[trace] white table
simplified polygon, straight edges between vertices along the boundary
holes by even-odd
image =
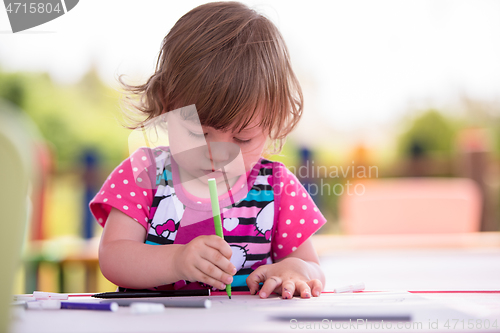
[[[483,331],[487,320],[490,326],[489,331],[499,331],[500,327],[492,329],[494,319],[500,318],[500,294],[472,293],[458,294],[434,293],[430,294],[392,293],[366,293],[352,295],[324,294],[320,298],[311,300],[282,300],[277,297],[262,300],[255,296],[233,296],[233,301],[224,296],[211,297],[213,304],[212,309],[190,309],[168,308],[162,314],[132,315],[127,308],[121,307],[117,313],[78,310],[40,311],[26,311],[23,318],[14,320],[12,327],[13,333],[102,332],[286,332],[298,331],[300,324],[305,331],[335,331],[335,327],[326,328],[319,326],[306,328],[307,322],[294,323],[289,320],[275,320],[270,316],[278,314],[284,315],[317,314],[325,316],[339,314],[366,314],[370,311],[381,311],[397,313],[411,312],[413,323],[421,323],[422,327],[403,327],[394,331],[412,332],[437,331],[431,325],[437,322],[441,331],[452,332],[464,331],[471,332]],[[482,249],[469,249],[417,249],[396,250],[392,249],[378,250],[371,249],[342,251],[323,255],[321,259],[327,278],[327,291],[343,284],[364,281],[368,290],[388,291],[407,290],[500,290],[500,248]],[[346,326],[336,330],[361,332],[368,331],[381,331],[380,327]],[[474,330],[467,330],[468,320],[473,320]],[[477,328],[478,322],[482,323],[482,329]]]

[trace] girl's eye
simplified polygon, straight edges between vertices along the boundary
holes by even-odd
[[[203,133],[201,134],[194,133],[190,131],[188,131],[189,135],[196,138],[200,139],[204,138],[206,134]]]
[[[244,144],[250,143],[251,139],[244,140],[242,139],[234,138],[235,141],[239,143]]]

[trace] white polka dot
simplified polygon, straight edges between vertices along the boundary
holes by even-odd
[[[126,210],[128,210],[128,206],[124,205],[123,208]]]
[[[130,192],[131,197],[132,196],[135,196],[135,192]]]
[[[102,220],[104,219],[100,218],[98,219],[99,223],[102,223],[104,221]]]
[[[138,183],[139,182],[142,182],[142,178],[137,178]]]
[[[287,219],[286,222],[286,224],[289,224],[287,225],[291,224],[291,220],[289,219]]]
[[[318,211],[317,207],[314,207],[313,209],[316,213]]]
[[[146,169],[145,167],[145,171],[148,171],[147,167]]]
[[[147,192],[145,191],[143,191],[143,195],[146,196],[147,196]]]
[[[279,207],[279,211],[281,211],[281,207]]]
[[[198,201],[197,204],[201,204],[203,202]]]
[[[138,170],[137,166],[136,168],[135,166],[133,169],[134,172],[137,172]]]
[[[132,156],[130,160],[133,161],[134,159]]]
[[[292,180],[291,179],[290,184],[294,185],[292,184],[294,184],[296,183]]]
[[[137,208],[140,209],[142,208],[142,205],[141,204],[137,204]]]
[[[99,194],[103,195],[105,192],[106,191],[103,191]]]
[[[137,218],[134,218],[135,221],[138,222]]]
[[[293,246],[292,251],[295,251],[297,248],[298,247],[294,247]]]
[[[284,185],[283,181],[282,183],[281,181],[280,186],[283,187]]]
[[[120,169],[119,172],[120,174],[123,173],[123,169]]]
[[[303,210],[306,210],[307,208],[306,204],[305,206],[304,204],[302,207]]]
[[[147,159],[144,155],[141,159],[144,161],[148,160]]]
[[[291,195],[293,197],[297,194],[294,192],[292,192]]]
[[[278,247],[280,249],[284,248],[283,247],[283,245],[279,244]]]
[[[294,206],[292,205],[290,205],[290,210],[294,210]]]
[[[145,216],[145,221],[148,222],[148,218],[146,217]]]
[[[123,180],[124,185],[125,184],[128,184],[128,180],[124,179],[126,180]]]
[[[241,188],[243,188],[245,184],[242,184]]]
[[[103,198],[103,202],[107,202],[108,200],[106,197],[104,200]]]
[[[112,188],[116,187],[115,186],[114,182],[113,185],[112,183],[110,187]]]
[[[287,233],[283,233],[282,236],[284,238],[288,237],[287,236]]]
[[[316,219],[314,219],[313,222],[314,224],[318,224],[318,220]]]
[[[277,254],[275,253],[273,253],[275,258],[276,256],[277,258]]]
[[[119,198],[120,200],[121,196],[120,193],[119,195],[118,193],[117,198]]]
[[[304,218],[303,220],[302,218],[300,221],[300,224],[304,224],[305,222]]]
[[[147,208],[148,212],[150,209],[150,207],[148,205]]]
[[[302,236],[302,234],[301,233],[297,233],[297,238],[301,238]]]
[[[303,194],[302,194],[304,198],[308,195],[304,192]]]

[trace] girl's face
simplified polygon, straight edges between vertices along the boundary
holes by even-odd
[[[175,161],[179,167],[181,182],[196,180],[206,184],[209,178],[216,178],[218,184],[224,181],[223,169],[231,186],[239,177],[252,169],[261,156],[269,135],[259,125],[259,119],[255,119],[242,131],[232,130],[223,131],[200,125],[197,121],[185,120],[179,113],[169,112],[167,115],[169,143],[171,151]]]

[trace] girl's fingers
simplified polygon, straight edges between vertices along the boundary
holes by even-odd
[[[266,280],[265,275],[265,268],[264,270],[265,265],[261,265],[263,266],[260,266],[249,275],[246,280],[246,283],[249,288],[250,292],[252,295],[256,294],[259,289],[259,285],[260,283],[265,281]]]
[[[205,244],[221,253],[225,258],[229,260],[230,259],[232,255],[232,251],[228,243],[221,238],[217,236],[213,235],[209,235],[211,236],[206,236],[205,240]]]
[[[195,280],[204,283],[205,283],[214,287],[222,290],[226,288],[226,284],[225,284],[218,280],[206,274],[201,270],[198,270],[197,274],[195,274],[199,276]]]
[[[277,288],[282,285],[282,280],[280,277],[274,276],[270,276],[272,277],[267,278],[264,283],[258,295],[262,298],[266,298]]]
[[[226,275],[233,275],[236,273],[236,269],[232,263],[220,252],[218,250],[211,247],[207,247],[206,250],[200,253],[201,258],[215,266],[226,273]],[[208,274],[216,278],[220,276]]]
[[[209,260],[202,256],[202,260],[194,264],[195,268],[196,268],[206,276],[207,276],[218,281],[218,284],[215,285],[211,284],[213,286],[219,288],[221,283],[228,284],[232,283],[233,278],[232,275],[224,271],[218,266]],[[197,280],[203,282],[205,281]],[[215,250],[212,251],[216,252]],[[210,254],[207,255],[210,256]]]
[[[321,281],[317,279],[315,279],[308,281],[308,283],[307,283],[312,291],[312,296],[316,297],[320,296],[322,291],[323,291],[323,286]]]
[[[309,285],[305,281],[301,280],[296,283],[296,288],[297,294],[299,294],[301,298],[310,298],[311,296],[311,289]]]
[[[283,283],[282,288],[282,292],[281,292],[283,300],[284,299],[291,299],[293,296],[295,292],[296,285],[295,284],[292,280],[287,280]]]

